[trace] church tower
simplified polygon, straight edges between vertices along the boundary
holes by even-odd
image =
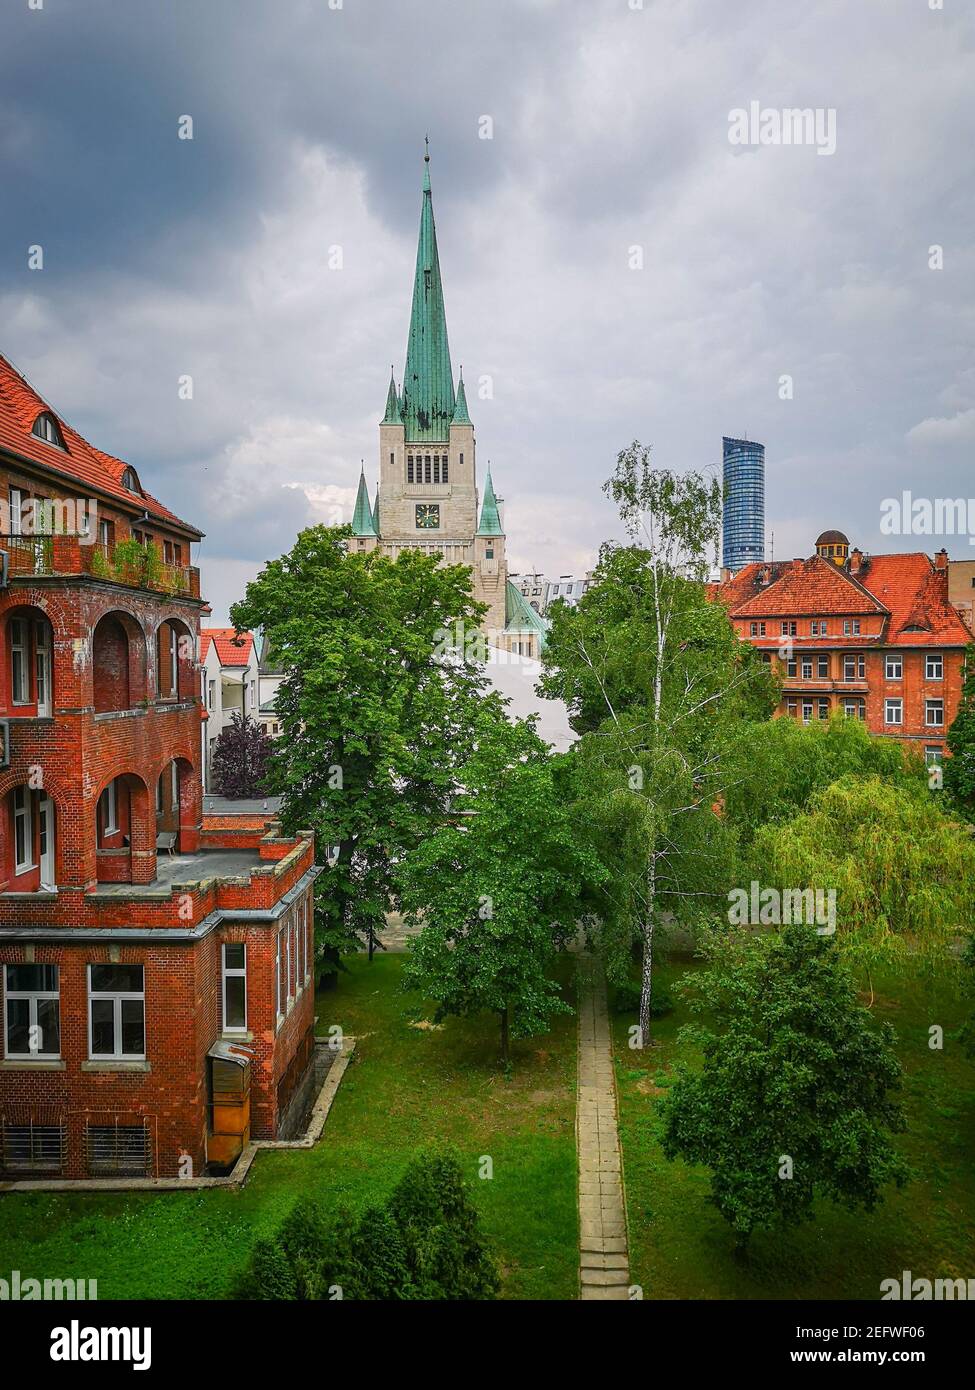
[[[370,509],[365,478],[360,478],[353,528],[357,548],[367,550],[378,546],[393,557],[406,547],[442,554],[444,564],[465,564],[471,568],[474,598],[489,607],[481,625],[494,644],[537,656],[544,633],[544,624],[529,635],[520,608],[515,630],[508,625],[512,589],[508,582],[502,515],[488,473],[482,504],[478,494],[474,428],[469,413],[462,370],[455,389],[449,346],[427,151],[425,155],[419,236],[404,376],[400,389],[391,374],[380,432],[379,485],[374,509]]]

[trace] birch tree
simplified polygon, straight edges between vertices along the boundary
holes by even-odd
[[[725,753],[738,720],[767,718],[776,701],[774,679],[753,650],[737,638],[721,605],[707,601],[705,582],[720,530],[720,487],[700,472],[681,475],[650,467],[650,449],[636,442],[618,455],[616,469],[603,488],[617,503],[630,545],[604,544],[592,585],[575,609],[555,604],[540,689],[567,702],[574,729],[583,736],[576,750],[583,823],[589,825],[611,872],[600,907],[601,931],[610,976],[619,975],[634,940],[642,950],[639,1044],[649,1038],[654,933],[661,911],[678,911],[687,918],[714,912],[724,893],[729,870],[730,830],[718,814],[726,782]]]

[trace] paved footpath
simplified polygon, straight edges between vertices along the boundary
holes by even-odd
[[[601,964],[587,953],[580,955],[577,1127],[580,1233],[580,1299],[585,1300],[628,1300],[629,1267],[613,1062],[604,973]]]

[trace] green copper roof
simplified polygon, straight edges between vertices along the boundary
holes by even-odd
[[[379,488],[377,483],[377,491],[375,501],[372,512],[372,516],[374,531],[377,537],[381,535],[379,520]]]
[[[487,473],[484,498],[481,511],[480,524],[476,533],[480,537],[500,536],[504,534],[500,519],[496,498],[489,469]]]
[[[515,584],[508,580],[506,586],[506,631],[518,632],[535,631],[539,634],[539,648],[544,648],[548,627],[548,622],[536,612]]]
[[[385,413],[382,423],[386,424],[393,423],[398,424],[402,422],[401,406],[396,389],[394,376],[392,372],[387,398]]]
[[[352,523],[353,534],[358,537],[373,536],[377,535],[364,474],[361,472]]]
[[[403,383],[402,416],[408,441],[447,441],[455,407],[455,401],[429,174],[429,157],[428,153],[425,158],[421,216],[406,364]]]
[[[457,388],[456,402],[452,422],[456,424],[471,424],[467,406],[465,385],[462,374]]]

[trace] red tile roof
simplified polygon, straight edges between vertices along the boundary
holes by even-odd
[[[237,633],[234,628],[206,629],[201,627],[200,634],[201,641],[200,660],[205,661],[212,642],[215,647],[220,666],[245,667],[249,665],[254,644],[252,632]]]
[[[131,465],[91,445],[47,404],[6,358],[0,355],[0,450],[5,450],[73,483],[106,494],[132,512],[147,511],[151,518],[174,525],[196,536],[203,535],[198,529],[180,519],[156,499],[144,491],[136,496],[122,485],[123,471]],[[58,421],[66,447],[66,452],[31,433],[34,424],[41,413],[49,413]]]
[[[948,597],[947,570],[937,570],[929,557],[922,552],[864,557],[863,567],[857,576],[819,556],[792,561],[749,565],[719,585],[718,596],[734,619],[883,615],[881,642],[885,645],[918,646],[966,645],[972,638]],[[761,571],[768,570],[768,582],[761,582]]]

